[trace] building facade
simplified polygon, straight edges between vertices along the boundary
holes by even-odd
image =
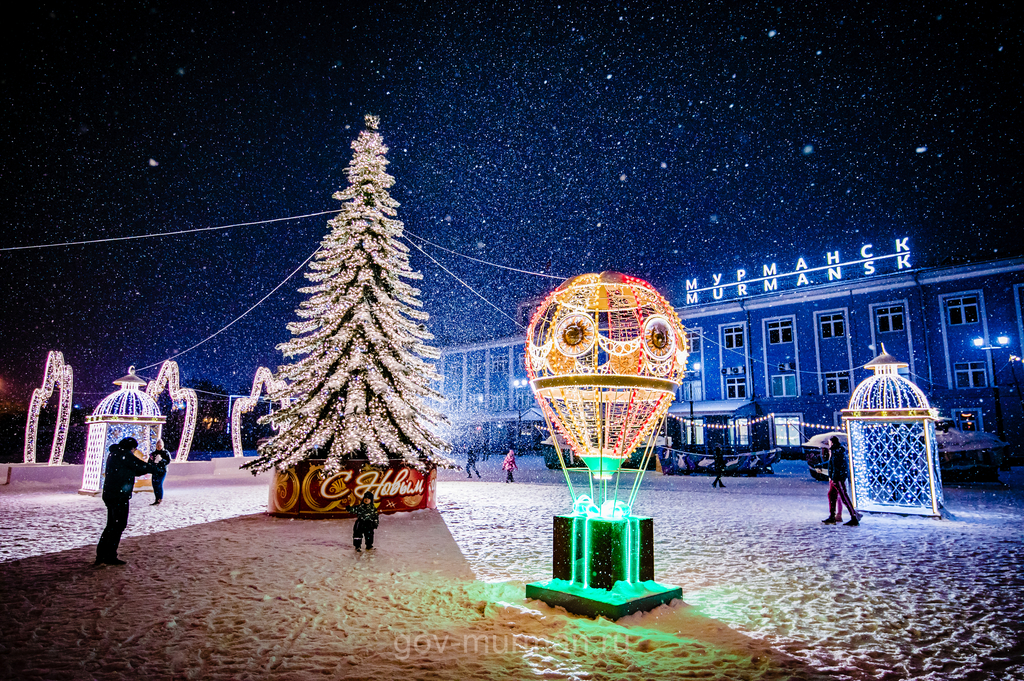
[[[1024,333],[1024,257],[973,264],[897,271],[849,280],[832,274],[822,283],[731,298],[710,294],[704,302],[684,291],[679,300],[671,300],[691,337],[690,367],[672,409],[674,446],[693,449],[718,441],[734,449],[777,447],[797,452],[801,442],[828,426],[841,427],[841,410],[847,406],[853,388],[871,372],[862,367],[885,349],[908,364],[905,375],[923,390],[934,408],[965,430],[989,431],[1016,446],[1024,436],[1021,385],[1024,380],[1021,339]],[[468,441],[496,450],[543,425],[526,381],[523,336],[447,348],[442,355],[443,388],[456,442]]]

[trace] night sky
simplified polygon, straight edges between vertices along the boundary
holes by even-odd
[[[678,288],[681,277],[764,263],[910,236],[915,267],[1024,254],[1019,217],[1021,141],[1021,14],[1011,4],[854,2],[846,3],[681,3],[682,9],[652,4],[341,3],[333,5],[216,2],[198,9],[168,3],[27,7],[4,21],[0,166],[1,248],[185,230],[332,210],[365,112],[379,114],[405,229],[455,251],[501,264],[563,276],[611,268],[647,278],[664,292]],[[47,351],[60,349],[76,371],[76,403],[93,405],[129,367],[156,364],[219,330],[273,289],[317,248],[329,216],[152,239],[0,252],[0,398],[24,402],[40,381]],[[186,383],[205,378],[232,391],[248,388],[257,365],[277,366],[304,280],[298,275],[248,316],[200,348],[178,358]],[[414,257],[437,345],[510,334],[516,327],[417,252]],[[505,311],[555,286],[555,280],[494,269],[428,247],[428,252]]]

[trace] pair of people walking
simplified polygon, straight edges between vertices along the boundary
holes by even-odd
[[[842,523],[843,504],[845,503],[851,516],[850,520],[844,524],[848,526],[858,526],[860,515],[856,510],[844,484],[849,477],[849,468],[845,449],[837,436],[833,436],[830,441],[828,466],[829,486],[828,495],[830,516],[821,522],[825,524],[833,524]]]
[[[146,461],[143,453],[138,450],[138,441],[134,438],[128,437],[109,447],[102,496],[103,501],[107,509],[107,521],[98,543],[95,565],[125,565],[127,561],[121,560],[118,556],[119,543],[127,524],[136,475],[167,473],[165,467]]]

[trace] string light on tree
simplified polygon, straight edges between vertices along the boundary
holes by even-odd
[[[443,399],[430,385],[440,379],[433,365],[440,352],[426,344],[432,337],[423,324],[429,316],[420,308],[419,291],[407,282],[422,278],[410,265],[407,246],[400,242],[404,225],[396,219],[398,203],[388,193],[395,179],[386,172],[386,150],[375,116],[365,116],[365,128],[352,144],[354,155],[346,170],[349,187],[334,194],[344,207],[329,223],[330,229],[304,276],[313,284],[299,291],[308,295],[296,312],[300,320],[287,325],[294,338],[278,346],[285,356],[297,360],[280,368],[275,377],[279,387],[271,390],[271,400],[292,399],[291,405],[260,419],[261,424],[273,422],[279,430],[259,449],[259,457],[243,466],[256,473],[274,468],[282,471],[310,458],[325,458],[324,473],[331,476],[341,470],[344,460],[364,458],[379,466],[398,458],[423,471],[430,465],[454,465],[446,454],[451,446],[437,435],[446,418],[427,401]]]

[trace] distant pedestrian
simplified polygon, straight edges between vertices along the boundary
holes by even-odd
[[[357,516],[353,530],[353,541],[356,552],[361,552],[361,541],[365,538],[367,551],[373,549],[374,533],[379,524],[379,512],[374,503],[374,496],[372,492],[367,492],[360,503],[350,506],[350,511]]]
[[[721,478],[725,471],[725,465],[724,454],[721,446],[716,444],[713,450],[714,462],[714,468],[716,477],[712,484],[713,488],[717,486],[723,488],[726,486],[722,483]]]
[[[514,483],[513,471],[518,470],[518,467],[516,461],[516,457],[513,449],[510,449],[507,454],[503,462],[502,467],[507,473],[506,483]]]
[[[97,546],[96,565],[123,565],[127,562],[118,558],[118,547],[129,517],[130,501],[133,493],[136,476],[159,471],[158,467],[139,458],[137,439],[125,438],[118,443],[110,446],[106,464],[106,471],[102,494],[102,498],[107,510],[107,522]]]
[[[467,478],[472,478],[472,474],[471,471],[475,471],[479,479],[481,477],[477,467],[478,456],[476,450],[470,447],[467,454],[467,461],[466,466]]]
[[[170,454],[164,448],[164,440],[158,439],[156,443],[156,449],[150,454],[150,462],[156,465],[161,470],[152,474],[152,484],[155,496],[155,500],[152,505],[159,505],[163,497],[163,482],[166,476],[167,470],[167,466],[171,460]]]
[[[855,509],[846,489],[845,482],[849,477],[849,470],[845,448],[837,436],[832,436],[829,449],[828,472],[830,483],[828,493],[830,516],[821,522],[825,524],[835,524],[842,521],[843,504],[845,503],[852,518],[844,525],[853,526],[859,525],[859,514]]]

